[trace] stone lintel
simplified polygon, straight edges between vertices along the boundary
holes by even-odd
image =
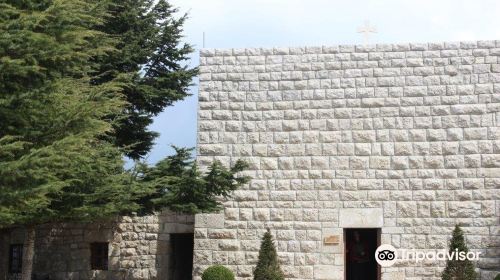
[[[339,223],[341,228],[381,228],[383,225],[383,208],[345,208],[340,210],[339,215]]]

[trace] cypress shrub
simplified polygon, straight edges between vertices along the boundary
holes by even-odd
[[[254,280],[284,280],[284,275],[280,267],[278,260],[276,249],[269,228],[264,235],[262,240],[260,249],[259,253],[258,262],[256,268],[254,272]]]
[[[445,269],[442,274],[442,280],[476,280],[478,275],[475,270],[474,264],[469,260],[457,260],[454,258],[451,260],[447,260]],[[457,224],[451,237],[449,248],[449,252],[451,253],[458,249],[458,252],[469,252],[465,241],[464,234],[461,228]]]

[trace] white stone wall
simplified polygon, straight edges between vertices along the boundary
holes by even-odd
[[[478,264],[482,279],[492,279],[500,269],[500,64],[500,41],[412,44],[393,44],[370,46],[343,45],[330,47],[206,50],[201,50],[198,125],[198,161],[204,167],[215,159],[229,165],[239,159],[244,159],[252,165],[247,173],[254,179],[250,184],[235,193],[233,198],[225,203],[225,212],[213,215],[198,215],[195,224],[195,278],[210,264],[223,264],[234,270],[239,279],[251,279],[262,234],[268,226],[275,237],[283,269],[289,279],[343,279],[344,261],[342,241],[339,246],[325,246],[322,241],[324,235],[342,234],[344,227],[356,226],[381,227],[383,242],[402,248],[445,248],[455,223],[462,224],[470,248],[481,252],[483,257]],[[417,266],[408,264],[383,270],[382,279],[439,279],[443,263],[428,263]]]

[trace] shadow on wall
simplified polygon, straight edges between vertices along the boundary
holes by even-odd
[[[34,268],[34,279],[41,280],[63,280],[72,279],[76,280],[101,279],[119,280],[148,279],[177,279],[182,280],[191,279],[192,263],[192,248],[194,225],[194,217],[190,215],[180,215],[164,211],[162,214],[140,217],[121,217],[111,222],[86,224],[78,223],[70,223],[46,225],[37,228]],[[24,239],[24,231],[20,229],[0,230],[0,279],[14,280],[20,279],[18,274],[9,272],[10,253],[8,248],[13,244],[22,244]],[[184,276],[189,268],[188,279]],[[191,263],[191,267],[185,263]]]
[[[158,279],[179,280],[192,280],[193,260],[194,234],[194,215],[179,215],[169,212],[163,212],[159,217],[159,232],[157,257],[156,257],[159,276]]]

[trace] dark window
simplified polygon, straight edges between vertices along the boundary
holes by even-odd
[[[91,243],[91,269],[96,270],[107,270],[108,268],[108,243],[98,242],[94,243]]]
[[[11,246],[10,244],[9,257],[9,272],[12,273],[21,273],[22,271],[22,265],[23,245],[21,244],[12,244]]]

